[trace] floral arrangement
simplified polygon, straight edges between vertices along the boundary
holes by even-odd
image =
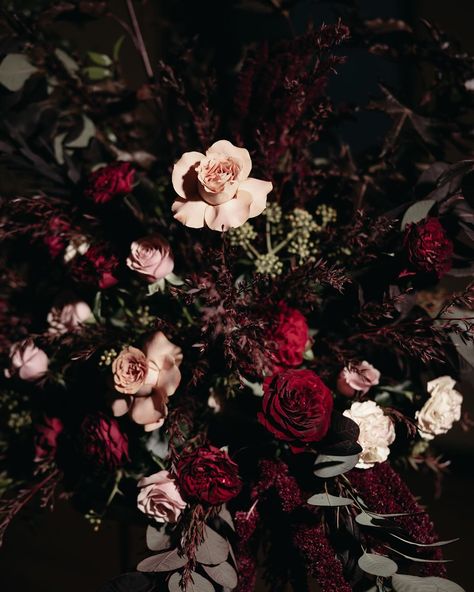
[[[247,48],[237,70],[222,79],[191,51],[167,63],[151,63],[132,1],[124,28],[142,58],[147,81],[136,90],[126,84],[120,64],[121,38],[109,54],[77,52],[51,33],[59,18],[114,18],[106,2],[69,2],[25,12],[5,11],[2,16],[0,162],[8,173],[0,204],[1,267],[0,312],[2,323],[0,534],[27,503],[51,507],[58,496],[68,496],[96,529],[107,515],[142,521],[151,555],[103,590],[253,591],[259,569],[273,590],[308,590],[308,580],[315,580],[323,592],[366,591],[462,590],[447,578],[443,546],[428,515],[398,475],[403,469],[426,471],[438,480],[448,463],[436,453],[436,440],[457,422],[469,427],[457,384],[461,362],[473,362],[472,247],[474,236],[472,134],[466,118],[473,108],[474,61],[428,22],[421,41],[404,21],[359,19],[346,2],[339,6],[343,18],[281,41]],[[331,82],[355,47],[381,59],[436,64],[413,107],[384,85],[365,107],[331,100]],[[386,115],[386,136],[365,150],[353,151],[340,129],[364,109]],[[283,20],[290,18],[283,2],[273,3]],[[456,291],[440,280],[456,277]]]

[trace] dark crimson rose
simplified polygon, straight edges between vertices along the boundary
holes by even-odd
[[[306,319],[298,310],[291,308],[282,302],[279,306],[279,311],[274,321],[271,325],[268,336],[276,345],[276,350],[274,354],[275,368],[281,368],[298,366],[302,364],[303,360],[303,355],[305,351],[309,340],[308,327]]]
[[[452,267],[453,246],[438,218],[430,217],[416,224],[409,224],[405,232],[404,245],[410,262],[416,270],[428,273],[434,273],[440,278],[444,276]]]
[[[103,167],[91,173],[88,180],[88,184],[85,190],[85,196],[91,199],[98,204],[102,204],[108,202],[116,196],[129,193],[132,189],[135,172],[129,162],[117,162]]]
[[[129,460],[128,445],[128,440],[125,434],[122,433],[116,420],[102,415],[88,416],[83,420],[81,427],[81,431],[83,451],[86,457],[100,465],[112,468],[122,465],[127,460]]]
[[[180,492],[187,499],[213,505],[217,505],[227,502],[240,492],[242,485],[239,477],[237,464],[230,459],[227,453],[211,445],[207,445],[193,450],[184,451],[179,460],[176,471]]]
[[[57,440],[60,434],[63,430],[63,424],[61,420],[57,418],[52,418],[46,417],[43,424],[38,425],[36,429],[35,440],[35,460],[40,461],[48,458],[52,458],[55,456],[57,447]]]
[[[85,254],[73,260],[72,273],[75,280],[79,283],[98,285],[99,289],[106,289],[115,285],[118,281],[114,274],[119,266],[119,262],[116,256],[103,244],[98,244],[90,247]]]
[[[264,393],[262,405],[262,411],[258,415],[258,421],[278,439],[288,442],[294,452],[302,452],[307,444],[320,441],[326,434],[329,428],[333,406],[333,399],[330,390],[314,372],[304,369],[289,369],[277,373],[265,379],[263,387]]]
[[[48,247],[49,252],[52,258],[58,257],[65,249],[67,245],[68,239],[67,233],[71,230],[70,224],[58,216],[54,216],[49,222],[47,231],[43,239],[44,244]]]

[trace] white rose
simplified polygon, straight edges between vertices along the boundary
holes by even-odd
[[[374,401],[366,401],[364,402],[354,402],[349,410],[344,411],[344,415],[354,421],[359,427],[360,431],[358,442],[363,449],[356,467],[365,469],[370,468],[376,463],[386,461],[390,452],[389,446],[395,439],[395,431],[392,421]]]
[[[92,316],[92,312],[89,306],[86,302],[81,301],[67,304],[61,308],[53,307],[46,318],[50,327],[48,332],[55,334],[61,334],[73,331],[79,327]]]
[[[416,413],[417,424],[421,435],[425,440],[432,440],[434,436],[446,433],[450,430],[454,422],[459,420],[461,416],[461,408],[463,397],[454,387],[456,383],[454,379],[448,376],[442,376],[427,383],[427,389],[431,396],[426,402],[420,411]]]

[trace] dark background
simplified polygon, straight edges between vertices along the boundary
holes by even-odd
[[[146,555],[144,527],[110,519],[104,521],[98,533],[67,501],[59,501],[53,513],[27,510],[15,520],[7,534],[5,544],[0,553],[0,591],[9,592],[93,592],[109,579],[122,572],[133,569],[138,561]],[[146,19],[140,18],[152,61],[166,55],[167,40],[178,33],[190,38],[199,33],[203,44],[215,51],[216,67],[224,68],[238,58],[238,49],[242,41],[281,37],[287,34],[287,25],[280,17],[262,13],[250,17],[244,13],[231,13],[231,2],[226,16],[227,0],[180,2],[156,0],[147,4]],[[460,537],[460,541],[449,547],[446,554],[453,562],[449,567],[450,577],[469,591],[474,589],[471,563],[474,480],[474,439],[457,425],[448,436],[437,439],[436,444],[441,454],[452,460],[449,474],[445,477],[442,498],[434,499],[434,481],[411,470],[404,471],[404,476],[417,496],[422,498],[435,522],[442,539]],[[468,51],[474,54],[474,0],[360,0],[361,9],[368,18],[392,16],[406,19],[417,29],[418,18],[426,18],[460,41]],[[374,89],[379,78],[403,89],[408,94],[416,97],[417,83],[407,72],[355,55],[339,76],[332,90],[336,96],[344,96],[345,90],[350,87],[352,99],[363,101]],[[61,33],[78,49],[110,53],[114,42],[123,32],[114,21],[99,20],[80,27],[72,24],[60,25]],[[141,61],[130,42],[126,40],[121,56],[123,69],[131,84],[138,87],[143,80]],[[296,31],[303,31],[310,16],[318,23],[329,17],[327,10],[317,2],[302,2],[293,14]],[[377,135],[379,121],[366,120],[346,131],[352,142],[361,147]],[[473,395],[474,373],[467,369],[461,386],[465,399],[464,409],[474,414]],[[125,2],[120,0],[112,2],[115,11],[126,19]],[[220,6],[221,20],[217,23],[211,19],[217,1]],[[144,11],[137,1],[139,19]]]

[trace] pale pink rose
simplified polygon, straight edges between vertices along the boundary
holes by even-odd
[[[153,282],[165,277],[173,271],[174,263],[169,244],[164,239],[157,235],[149,237],[142,238],[131,243],[131,252],[126,262],[128,267],[134,271],[144,275],[148,281]]]
[[[206,225],[213,230],[220,231],[241,226],[250,218],[257,216],[265,209],[268,194],[272,189],[272,183],[249,177],[252,166],[250,155],[246,149],[237,147],[227,140],[219,140],[208,149],[205,155],[199,152],[186,152],[173,168],[172,177],[173,186],[179,197],[173,204],[172,208],[175,218],[185,225],[192,228],[201,228]]]
[[[49,326],[49,332],[55,334],[62,334],[76,330],[79,327],[92,316],[92,312],[88,304],[82,300],[74,303],[67,304],[61,308],[53,307],[48,314],[47,319]]]
[[[132,347],[125,348],[114,361],[112,368],[114,375],[114,383],[116,390],[129,396],[117,398],[113,403],[113,411],[115,416],[121,416],[128,412],[133,421],[144,426],[145,431],[151,431],[162,426],[167,415],[167,406],[168,398],[174,394],[181,381],[181,374],[179,368],[183,357],[181,349],[169,341],[162,332],[156,332],[147,342],[142,351]]]
[[[454,379],[448,376],[442,376],[427,383],[427,389],[431,396],[426,402],[420,411],[416,413],[417,424],[421,435],[425,440],[432,440],[436,435],[445,434],[452,428],[454,422],[459,421],[461,417],[461,409],[463,398],[460,392],[454,389],[456,382]]]
[[[10,377],[16,374],[23,380],[30,381],[34,381],[42,377],[47,372],[49,360],[47,354],[36,346],[31,339],[27,339],[12,345],[10,352],[10,369],[5,370],[5,376]]]
[[[392,421],[374,401],[367,401],[363,402],[354,402],[349,410],[344,411],[344,416],[351,418],[359,427],[360,431],[358,442],[362,448],[362,450],[357,467],[365,469],[370,468],[375,464],[386,461],[390,453],[389,445],[395,440],[395,429]]]
[[[187,505],[183,500],[175,484],[175,480],[171,478],[168,471],[164,470],[145,478],[141,479],[138,484],[141,489],[138,495],[137,502],[138,509],[148,516],[153,518],[159,522],[175,523]]]
[[[357,393],[364,394],[368,392],[371,387],[379,384],[380,376],[380,372],[372,365],[368,361],[364,361],[359,364],[344,368],[339,375],[337,382],[337,390],[343,395],[347,397],[352,397]]]

